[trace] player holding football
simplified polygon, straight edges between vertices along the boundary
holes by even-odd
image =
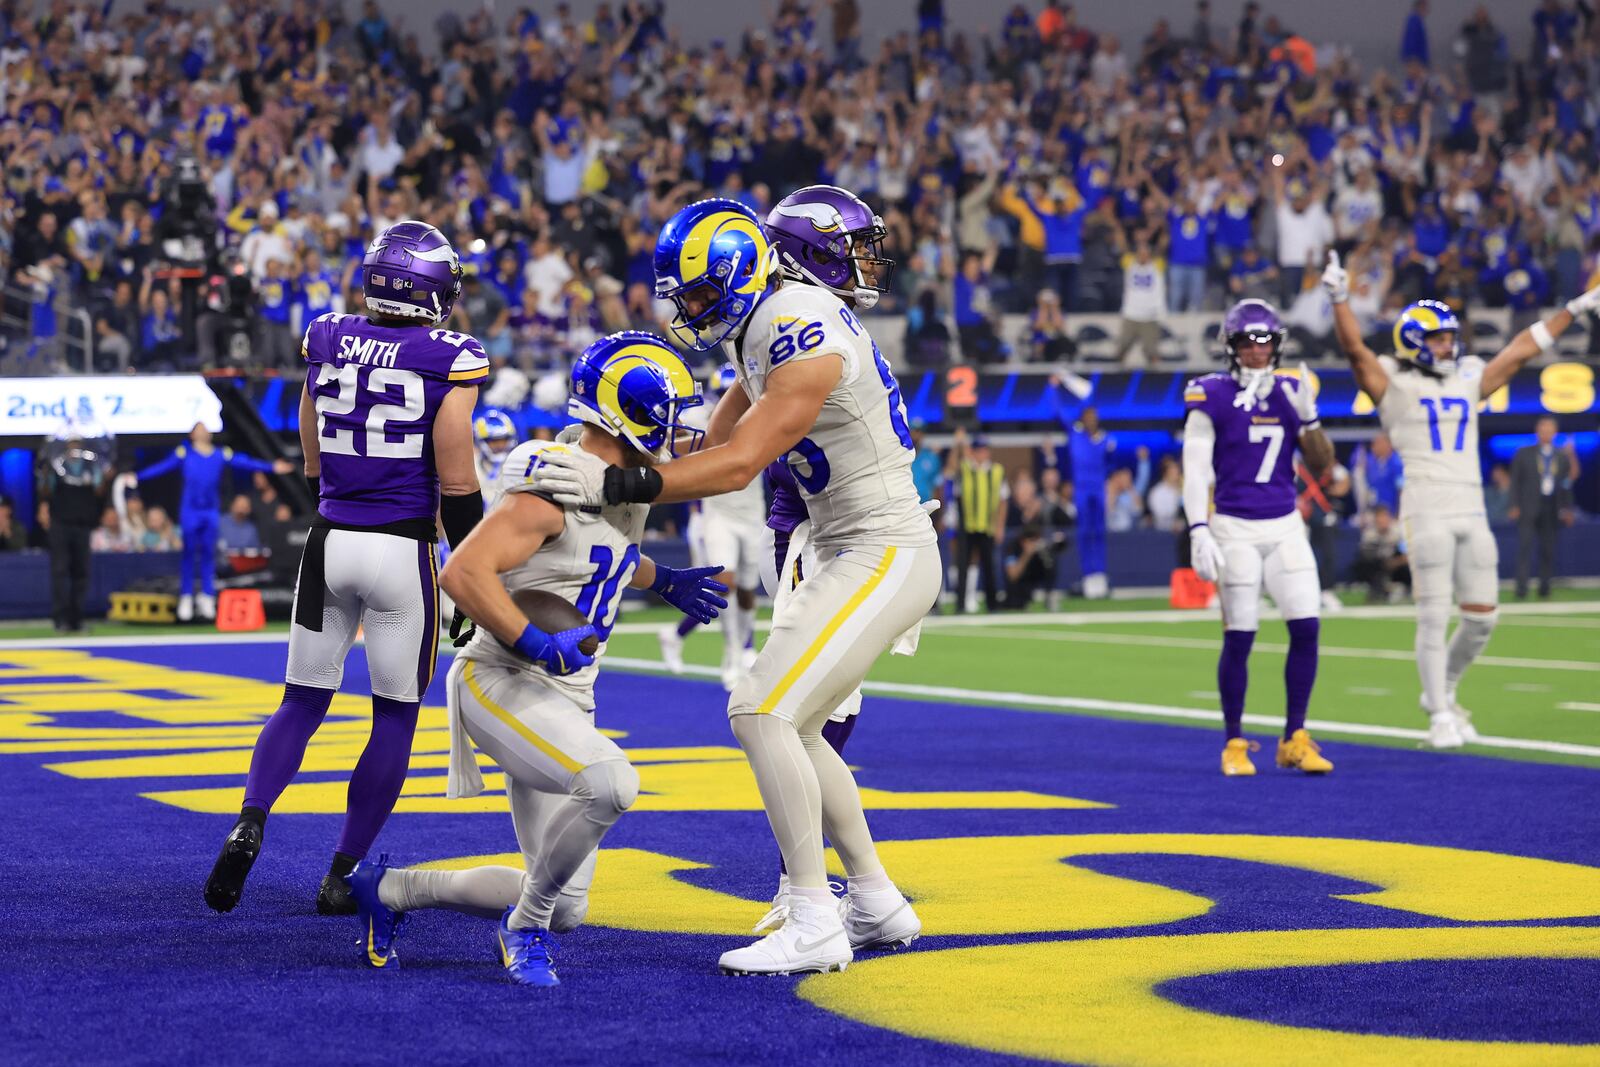
[[[359,629],[364,629],[374,714],[372,734],[351,776],[345,823],[316,903],[323,914],[349,914],[355,909],[343,879],[365,855],[396,801],[405,778],[420,701],[434,674],[438,639],[438,600],[434,546],[440,524],[451,544],[460,544],[484,513],[473,457],[471,413],[490,364],[477,340],[442,328],[461,291],[462,267],[447,239],[431,225],[409,219],[389,227],[367,250],[360,269],[368,316],[327,313],[309,323],[301,350],[310,368],[300,403],[300,433],[307,476],[320,503],[304,552],[296,587],[283,702],[264,726],[252,754],[241,815],[229,833],[204,888],[205,900],[216,911],[232,910],[261,847],[267,814],[294,775],[342,680],[345,657]]]
[[[1183,441],[1184,505],[1190,524],[1192,564],[1200,577],[1220,584],[1224,632],[1217,679],[1227,738],[1220,763],[1225,776],[1247,776],[1256,773],[1248,754],[1255,745],[1241,734],[1250,653],[1258,627],[1259,601],[1264,586],[1284,617],[1290,638],[1285,670],[1286,718],[1276,755],[1277,766],[1324,774],[1333,769],[1305,728],[1306,713],[1317,670],[1321,590],[1314,556],[1296,502],[1294,455],[1297,445],[1313,472],[1324,472],[1335,459],[1331,444],[1321,429],[1309,382],[1276,375],[1285,331],[1271,304],[1251,298],[1235,304],[1225,316],[1220,338],[1228,354],[1229,370],[1190,381],[1185,390],[1186,417]]]
[[[1600,286],[1568,302],[1564,310],[1523,330],[1489,361],[1461,355],[1459,319],[1447,305],[1430,299],[1407,306],[1394,326],[1395,357],[1378,357],[1362,341],[1360,327],[1348,305],[1349,279],[1336,254],[1330,254],[1322,281],[1333,305],[1336,339],[1352,366],[1357,385],[1376,405],[1380,422],[1406,467],[1400,506],[1417,610],[1416,653],[1421,686],[1421,707],[1429,716],[1428,744],[1436,748],[1456,748],[1479,738],[1469,713],[1456,696],[1462,675],[1487,644],[1498,619],[1498,547],[1487,520],[1482,485],[1478,435],[1478,408],[1530,360],[1554,349],[1556,339],[1581,315],[1600,309]],[[1462,613],[1454,633],[1446,641],[1452,592]]]
[[[738,202],[710,199],[684,207],[662,229],[655,252],[656,293],[678,307],[672,331],[680,342],[701,352],[722,345],[744,386],[725,395],[712,416],[709,438],[725,442],[657,467],[618,468],[581,454],[555,456],[538,472],[540,485],[568,504],[676,501],[715,495],[745,487],[773,460],[787,455],[810,515],[820,568],[796,589],[790,611],[776,622],[753,668],[729,697],[733,731],[748,757],[790,878],[785,925],[751,946],[723,954],[718,964],[733,974],[842,970],[856,950],[911,941],[921,924],[878,860],[850,769],[821,736],[821,727],[843,698],[860,685],[872,663],[934,606],[942,581],[935,534],[911,480],[912,442],[897,384],[865,329],[834,293],[782,279],[776,250],[759,218]],[[845,916],[827,887],[822,841],[825,830],[842,859],[849,881]],[[878,239],[839,232],[833,246],[868,278]],[[819,209],[815,229],[826,234],[834,217]]]
[[[575,443],[528,441],[509,453],[500,473],[503,498],[447,563],[440,582],[478,627],[448,673],[452,736],[448,796],[475,796],[485,787],[472,751],[474,742],[505,772],[514,826],[527,868],[483,867],[460,872],[391,869],[384,858],[359,866],[350,880],[362,921],[363,959],[374,968],[394,963],[393,944],[406,911],[437,906],[499,918],[498,955],[514,981],[535,986],[559,985],[552,958],[553,933],[573,929],[583,920],[600,840],[638,795],[639,777],[620,748],[594,727],[594,682],[624,588],[651,589],[692,617],[709,623],[725,605],[717,566],[674,571],[639,554],[649,506],[632,503],[583,508],[558,505],[539,490],[533,474],[554,456],[581,452],[613,465],[651,465],[699,436],[680,416],[703,400],[685,363],[663,340],[646,333],[624,331],[592,343],[574,364],[569,412],[585,424]],[[541,631],[515,606],[513,593],[543,590],[574,604],[590,624],[555,633]],[[591,635],[601,642],[592,656],[578,648]]]

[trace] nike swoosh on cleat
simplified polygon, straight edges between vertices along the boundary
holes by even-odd
[[[369,932],[367,942],[367,951],[369,960],[375,968],[383,968],[388,962],[390,957],[378,953],[375,948],[375,933],[371,919],[369,917]]]
[[[795,946],[797,951],[806,952],[813,950],[822,946],[828,942],[831,938],[838,935],[829,934],[816,941],[809,944],[803,941],[797,939]]]

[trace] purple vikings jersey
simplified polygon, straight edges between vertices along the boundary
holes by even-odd
[[[1209,416],[1215,428],[1213,463],[1215,470],[1214,507],[1219,514],[1254,520],[1281,518],[1296,508],[1294,458],[1300,431],[1300,421],[1291,401],[1291,392],[1301,384],[1295,379],[1280,376],[1265,401],[1257,399],[1248,409],[1239,403],[1240,385],[1230,374],[1214,373],[1189,382],[1184,395],[1186,411],[1200,410]]]
[[[766,472],[772,492],[767,523],[768,528],[782,534],[790,534],[809,517],[804,500],[795,481],[793,472],[783,457],[767,466]]]
[[[320,516],[335,524],[368,527],[415,519],[432,520],[438,508],[439,485],[433,449],[433,425],[443,400],[455,386],[479,384],[486,379],[490,365],[479,342],[468,335],[426,326],[386,327],[357,315],[329,313],[314,319],[306,330],[302,353],[309,366],[307,384],[316,409],[321,459]]]

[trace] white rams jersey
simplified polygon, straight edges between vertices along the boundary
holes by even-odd
[[[476,469],[481,491],[484,499],[485,511],[494,506],[501,496],[501,489],[499,476],[505,460],[511,454],[507,452],[486,457],[480,452],[476,458]]]
[[[922,507],[910,472],[914,454],[904,407],[888,365],[863,326],[839,298],[818,287],[787,282],[757,307],[739,341],[723,343],[752,402],[760,399],[771,375],[785,365],[835,354],[843,358],[842,375],[829,394],[810,432],[786,456],[805,500],[819,550],[845,544],[922,546],[937,542],[931,523]]]
[[[574,605],[591,619],[602,640],[595,663],[567,676],[550,675],[518,653],[507,648],[481,626],[461,654],[468,659],[528,670],[540,675],[587,710],[594,707],[593,686],[611,627],[615,625],[620,599],[640,561],[639,546],[649,509],[644,504],[565,509],[565,526],[561,534],[545,542],[529,559],[499,575],[508,593],[536,589],[556,594]],[[578,448],[577,444],[531,441],[521,444],[507,456],[500,470],[501,495],[533,491],[532,476],[542,451]]]
[[[767,507],[762,478],[758,475],[751,484],[740,490],[705,498],[697,503],[705,514],[712,515],[724,520],[753,526],[759,528],[764,526],[767,514]],[[681,421],[703,431],[707,429],[714,404],[709,402],[685,412]]]
[[[1388,384],[1377,410],[1380,420],[1403,464],[1402,513],[1409,518],[1430,515],[1484,512],[1477,418],[1484,361],[1474,356],[1446,362],[1439,369],[1443,376],[1438,378],[1404,366],[1402,361],[1389,357],[1379,358],[1388,376]]]

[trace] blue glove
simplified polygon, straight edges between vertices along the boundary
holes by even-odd
[[[553,675],[569,675],[595,662],[595,658],[582,652],[577,645],[586,638],[597,635],[594,626],[588,625],[549,634],[529,624],[515,643],[515,649]]]
[[[700,623],[709,623],[717,618],[721,610],[727,607],[727,600],[716,594],[728,592],[728,586],[709,577],[722,572],[724,568],[717,566],[683,569],[674,569],[656,563],[656,575],[650,589],[667,602]]]

